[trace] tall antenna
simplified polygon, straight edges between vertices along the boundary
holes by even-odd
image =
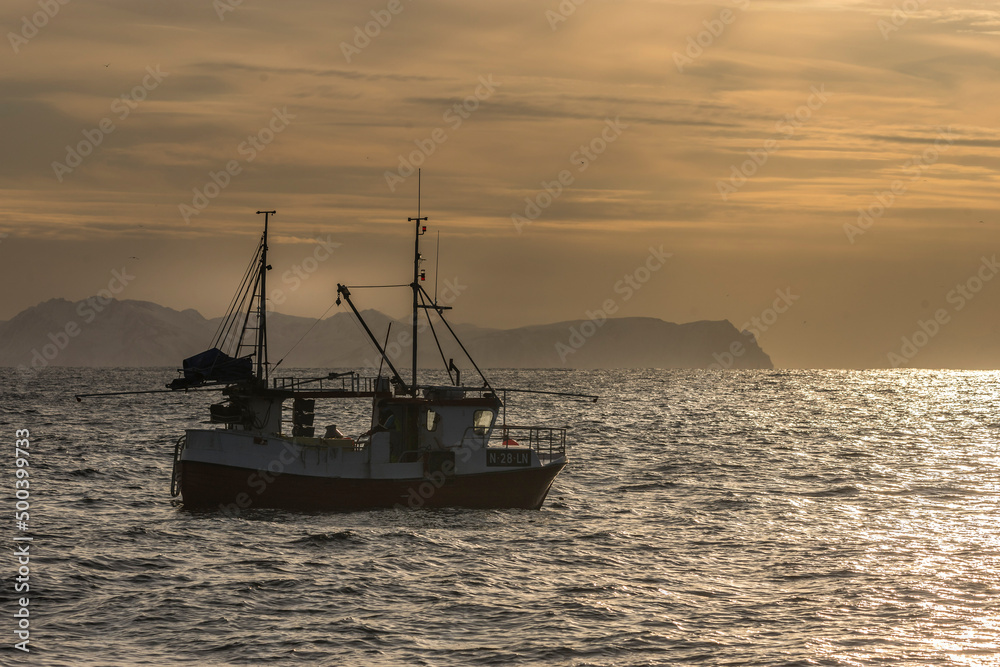
[[[434,300],[434,304],[437,305],[438,287],[439,266],[440,252],[440,232],[438,229],[437,234],[436,262],[435,269],[435,283]]]
[[[258,296],[257,364],[257,376],[259,380],[264,380],[264,370],[267,363],[266,354],[266,272],[271,268],[267,264],[267,254],[268,248],[267,239],[269,215],[274,215],[277,211],[257,211],[257,215],[262,213],[266,216],[261,247],[261,259],[259,271],[259,278],[260,292]]]
[[[421,259],[419,248],[419,237],[426,232],[426,226],[420,223],[427,221],[427,217],[421,217],[421,170],[418,169],[418,215],[414,217],[408,217],[407,220],[415,223],[414,269],[413,280],[411,285],[413,293],[412,312],[412,396],[417,397],[417,363],[418,345],[417,341],[418,331],[418,296],[420,289],[419,281],[421,277],[419,266]]]

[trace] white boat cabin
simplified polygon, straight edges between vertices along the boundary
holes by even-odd
[[[381,449],[387,442],[389,462],[407,462],[419,460],[421,452],[451,450],[463,446],[483,449],[491,436],[501,403],[494,394],[487,394],[481,397],[465,397],[463,390],[451,388],[434,388],[425,391],[425,398],[397,397],[382,399],[376,403],[374,414],[374,426],[371,432],[373,449]]]

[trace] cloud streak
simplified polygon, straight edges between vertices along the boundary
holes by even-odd
[[[784,318],[760,340],[779,365],[860,365],[880,363],[888,344],[919,316],[907,310],[931,290],[922,274],[947,284],[972,256],[1000,240],[1000,219],[990,193],[997,179],[1000,138],[993,108],[1000,86],[1000,14],[988,3],[966,0],[945,8],[922,2],[885,40],[878,21],[893,20],[894,2],[607,2],[587,0],[553,30],[546,16],[558,3],[535,1],[482,5],[446,0],[409,3],[347,64],[340,46],[387,4],[343,5],[304,0],[273,5],[246,0],[220,19],[210,2],[155,3],[117,0],[67,3],[29,43],[0,55],[0,140],[4,149],[0,255],[16,260],[0,266],[0,278],[9,283],[34,277],[5,304],[0,320],[49,297],[83,298],[75,272],[113,264],[130,243],[159,243],[163,265],[196,272],[182,248],[192,239],[216,248],[256,234],[255,209],[278,208],[281,234],[292,240],[330,232],[356,243],[350,252],[373,257],[365,271],[392,271],[405,251],[401,224],[414,208],[416,191],[407,180],[389,192],[384,177],[442,122],[442,111],[467,97],[481,75],[503,83],[426,161],[424,207],[447,236],[448,258],[470,276],[500,269],[506,289],[536,300],[527,306],[494,287],[479,287],[498,306],[470,308],[466,319],[497,327],[575,318],[586,295],[555,297],[537,286],[564,282],[583,291],[603,285],[596,275],[625,249],[673,238],[675,281],[664,275],[621,313],[677,320],[751,318],[775,284],[796,284],[814,296],[794,309],[810,329]],[[570,153],[616,116],[630,125],[615,145],[567,185],[523,235],[516,234],[509,217],[567,166]],[[939,128],[953,128],[954,143],[852,247],[841,230],[897,176],[905,160],[932,144]],[[186,226],[176,208],[236,156],[236,146],[261,128],[275,108],[287,107],[296,118]],[[716,186],[752,150],[777,135],[781,146],[723,202]],[[61,183],[51,167],[109,115],[117,126]],[[137,297],[184,308],[192,286],[146,272]],[[120,122],[110,106],[141,83],[147,67],[159,65],[171,74]],[[831,98],[791,135],[775,134],[775,124],[802,105],[812,86],[826,86]],[[679,73],[672,57],[728,8],[736,17]],[[961,339],[963,327],[992,327],[989,293],[935,341],[937,347]],[[37,4],[19,1],[0,9],[0,24],[15,33]],[[861,277],[871,288],[862,295],[845,287]],[[346,256],[330,271],[361,271]],[[846,343],[862,326],[873,343]],[[305,301],[287,306],[312,313]]]

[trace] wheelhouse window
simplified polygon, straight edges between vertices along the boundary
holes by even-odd
[[[474,432],[478,435],[485,435],[489,429],[493,422],[494,416],[493,412],[489,410],[477,410],[474,414]]]
[[[432,410],[428,409],[426,413],[426,427],[428,431],[435,431],[437,427],[440,422],[440,414],[439,414]]]

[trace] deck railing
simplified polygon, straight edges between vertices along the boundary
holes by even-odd
[[[299,390],[326,391],[338,391],[358,393],[368,393],[376,391],[388,392],[391,388],[387,377],[363,377],[356,373],[348,373],[344,374],[332,373],[327,376],[315,378],[295,378],[291,377],[273,378],[272,383],[274,389],[294,391]]]
[[[511,440],[522,446],[526,446],[534,450],[543,464],[565,456],[566,448],[566,428],[555,428],[532,426],[497,426],[494,430],[494,435],[499,433],[501,446]]]

